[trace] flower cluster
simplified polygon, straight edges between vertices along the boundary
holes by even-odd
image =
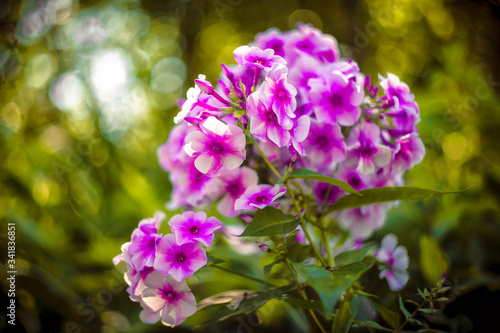
[[[195,298],[184,280],[207,263],[206,251],[199,244],[209,247],[214,239],[214,232],[222,227],[220,221],[213,217],[208,218],[205,212],[186,212],[172,217],[168,223],[173,233],[164,236],[157,232],[166,216],[163,212],[156,212],[154,217],[145,219],[139,222],[138,228],[133,231],[131,241],[123,244],[121,253],[112,260],[116,265],[123,260],[127,268],[124,278],[129,286],[127,290],[132,300],[140,303],[144,309],[139,316],[145,323],[155,323],[161,320],[164,325],[173,327],[180,324],[197,310]]]
[[[325,205],[333,204],[347,193],[339,187],[315,180],[288,179],[284,177],[295,169],[302,168],[345,182],[357,191],[377,187],[402,185],[404,172],[420,162],[426,154],[416,126],[419,121],[419,108],[407,85],[394,74],[379,77],[379,86],[374,85],[369,76],[363,74],[354,60],[341,59],[336,39],[310,26],[299,24],[295,30],[284,33],[274,29],[258,34],[254,42],[234,50],[235,65],[221,64],[222,71],[215,87],[202,73],[187,93],[187,98],[179,103],[181,109],[174,118],[175,124],[166,142],[159,147],[157,153],[160,165],[168,174],[173,188],[168,208],[188,210],[181,216],[175,216],[169,223],[174,234],[161,237],[152,226],[144,236],[133,236],[130,244],[124,246],[123,257],[129,268],[130,291],[132,299],[139,300],[145,309],[143,317],[149,322],[160,315],[165,324],[175,325],[189,314],[169,308],[174,290],[185,293],[187,287],[180,282],[206,263],[205,253],[198,243],[209,246],[213,237],[213,231],[221,227],[219,221],[207,219],[204,213],[192,211],[205,209],[214,203],[219,213],[226,218],[240,217],[250,224],[255,211],[270,206],[306,219],[312,213],[315,219],[328,219],[336,224],[344,234],[336,238],[343,242],[331,244],[336,252],[357,248],[378,229],[383,227],[391,203],[368,205],[324,214]],[[391,238],[383,242],[383,249],[378,252],[379,260],[392,267],[392,255],[400,255]],[[394,270],[385,269],[380,275],[387,278],[392,289],[398,289],[407,282]],[[309,207],[300,211],[294,196],[300,196]],[[304,233],[309,233],[303,224],[299,228],[301,237],[297,237],[297,241],[305,242]],[[137,291],[133,283],[137,279],[144,290]],[[308,236],[307,243],[314,246],[314,239]],[[165,284],[172,286],[166,289],[156,288]],[[327,250],[323,244],[322,253],[332,252]],[[207,221],[195,226],[195,221]],[[288,191],[291,197],[284,195]]]

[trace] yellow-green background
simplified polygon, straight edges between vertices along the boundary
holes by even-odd
[[[5,272],[7,222],[17,223],[17,330],[32,332],[147,332],[166,331],[161,325],[150,326],[139,323],[139,305],[129,301],[125,291],[117,292],[125,283],[111,262],[141,218],[152,216],[169,199],[170,187],[167,176],[157,164],[156,148],[165,141],[177,110],[176,100],[182,97],[200,72],[215,83],[222,63],[233,64],[232,50],[253,40],[254,35],[273,26],[286,31],[302,20],[337,38],[343,56],[355,58],[363,72],[372,76],[388,71],[398,75],[409,85],[420,106],[421,118],[418,128],[427,150],[424,161],[406,174],[406,184],[435,189],[470,189],[463,194],[416,202],[407,202],[392,210],[386,227],[373,237],[378,241],[391,230],[409,250],[411,279],[402,296],[413,299],[417,287],[431,286],[444,271],[455,288],[453,300],[440,320],[446,327],[485,328],[494,318],[500,271],[500,105],[498,93],[500,86],[500,2],[496,0],[458,1],[426,0],[376,1],[261,1],[239,0],[191,1],[124,0],[120,1],[2,1],[0,7],[0,192],[2,304],[7,304]],[[117,98],[109,103],[119,103],[121,98],[134,103],[121,106],[116,116],[121,127],[113,130],[104,120],[109,105],[104,107],[95,88],[104,89],[113,80],[92,70],[93,60],[111,50],[128,65],[123,91],[115,91]],[[66,73],[80,79],[79,102],[63,110],[53,106],[55,83]],[[194,281],[197,299],[228,288],[258,288],[229,274],[208,275],[212,282]],[[104,32],[101,42],[79,44],[74,31],[88,23],[94,17]],[[268,315],[260,331],[300,330],[278,312]],[[35,35],[29,22],[33,10],[47,10],[48,3],[62,8],[52,16],[46,14]],[[258,263],[241,265],[234,267],[262,277]],[[202,313],[184,326],[186,330],[208,317]],[[238,321],[225,326],[226,331],[237,331]],[[7,327],[5,315],[1,315],[0,327]],[[384,296],[388,287],[379,283]],[[219,333],[222,328],[205,328]]]

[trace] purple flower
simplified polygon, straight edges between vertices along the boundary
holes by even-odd
[[[379,205],[370,205],[357,208],[348,209],[339,214],[339,225],[345,230],[349,230],[349,231],[353,237],[365,239],[370,237],[375,230],[382,228],[385,223],[386,217],[386,210],[385,206]]]
[[[357,122],[360,116],[361,112],[360,106],[363,100],[364,94],[363,90],[355,81],[350,79],[340,71],[336,70],[323,78],[310,79],[308,82],[311,88],[310,95],[311,102],[314,104],[314,112],[318,121],[331,124],[337,123],[343,126],[352,126]]]
[[[297,105],[296,98],[297,92],[296,88],[287,83],[287,75],[288,71],[287,67],[282,64],[276,63],[266,77],[264,82],[262,84],[259,91],[260,97],[268,107],[271,107],[276,114],[279,124],[285,127],[290,118],[295,118],[296,116],[294,113]]]
[[[209,186],[213,188],[217,188],[217,196],[224,195],[217,205],[218,210],[224,217],[233,217],[238,215],[234,208],[236,200],[244,193],[246,189],[252,186],[257,185],[258,181],[258,176],[256,171],[250,168],[244,166],[234,170],[229,170],[225,172],[218,177],[212,179]]]
[[[335,202],[335,201],[346,193],[338,187],[327,183],[315,181],[311,181],[313,193],[315,197],[318,204],[322,205],[326,197],[326,204],[331,204]]]
[[[402,289],[409,279],[409,275],[407,271],[409,264],[409,259],[407,251],[404,246],[396,246],[398,242],[397,236],[388,233],[382,240],[381,247],[376,251],[374,256],[377,260],[386,264],[389,268],[382,266],[378,266],[381,271],[379,277],[382,278],[386,278],[392,291],[397,291]]]
[[[285,52],[286,34],[282,34],[280,30],[276,28],[270,28],[264,32],[257,34],[255,39],[255,43],[252,44],[264,50],[267,49],[272,49],[277,56],[285,57]]]
[[[278,185],[273,186],[269,185],[254,185],[256,186],[249,187],[243,194],[235,203],[235,210],[251,210],[256,208],[261,209],[271,204],[285,193],[286,189],[282,188]]]
[[[214,238],[214,231],[220,229],[222,225],[218,219],[214,217],[207,218],[207,214],[204,212],[196,212],[188,211],[174,216],[173,216],[168,223],[170,226],[172,231],[175,235],[177,244],[182,245],[186,243],[194,242],[198,241],[209,248]]]
[[[165,275],[171,275],[175,280],[180,281],[193,274],[207,263],[207,258],[205,250],[200,247],[200,243],[186,243],[181,245],[177,244],[175,234],[167,234],[162,238],[158,244],[156,258],[154,262],[154,269]]]
[[[321,123],[317,121],[312,121],[308,137],[304,142],[304,146],[308,155],[307,161],[313,164],[318,164],[326,168],[331,167],[333,163],[338,163],[344,161],[346,154],[346,145],[343,138],[339,124],[333,124]]]
[[[181,124],[175,125],[172,129],[169,134],[168,140],[158,148],[157,152],[158,160],[160,165],[164,170],[168,172],[172,172],[178,170],[179,163],[183,163],[187,156],[183,151],[183,147],[185,143],[185,139],[189,132],[190,132],[196,129],[192,126],[188,126],[190,125],[186,122],[182,122]]]
[[[161,235],[157,233],[159,227],[166,216],[163,212],[157,211],[154,216],[154,217],[141,220],[139,223],[139,227],[132,232],[131,241],[130,243],[126,243],[126,246],[121,250],[128,252],[129,256],[120,257],[120,259],[128,259],[128,264],[138,271],[142,270],[147,266],[153,266],[155,258],[155,254],[157,243],[161,239]]]
[[[196,301],[185,281],[178,282],[169,276],[165,276],[157,272],[153,272],[145,279],[145,285],[148,287],[144,290],[142,304],[145,308],[141,314],[141,319],[147,323],[153,323],[160,319],[164,325],[173,327],[182,323],[185,319],[193,314],[197,311]]]
[[[257,68],[266,71],[270,71],[275,63],[286,64],[286,61],[281,57],[277,55],[274,55],[274,50],[268,49],[263,50],[258,47],[252,46],[253,47],[246,46],[241,46],[235,49],[233,52],[236,62],[242,66],[248,66]]]
[[[291,141],[292,145],[291,149],[299,153],[300,155],[305,156],[306,152],[304,148],[302,143],[307,137],[309,133],[310,125],[311,120],[309,116],[305,115],[300,116],[300,117],[293,119],[293,127],[291,131]]]
[[[176,169],[169,173],[169,178],[172,184],[173,190],[171,195],[171,199],[168,204],[168,209],[176,209],[180,207],[200,207],[206,204],[213,199],[209,182],[212,178],[200,172],[195,166],[195,158],[187,156],[187,155],[183,150],[181,154],[186,156],[186,160],[181,163],[177,164]]]
[[[289,143],[291,138],[290,131],[292,129],[293,123],[291,119],[286,115],[285,115],[281,125],[278,121],[277,115],[271,107],[271,105],[268,106],[258,97],[259,93],[252,93],[247,99],[247,113],[250,118],[250,132],[258,139],[265,142],[269,139],[279,147],[283,147]]]
[[[240,166],[246,157],[245,145],[246,145],[245,135],[241,129],[235,125],[231,124],[225,124],[214,117],[209,117],[200,124],[200,129],[189,133],[185,140],[184,150],[190,156],[197,157],[194,162],[197,169],[201,172],[211,177],[215,176],[221,173],[224,165],[231,170]]]
[[[401,173],[415,165],[421,162],[425,154],[425,148],[422,141],[418,136],[418,134],[414,133],[396,139],[396,151],[391,165],[394,172]]]
[[[347,156],[344,162],[344,165],[349,168],[354,168],[361,173],[368,174],[375,172],[376,168],[382,167],[390,163],[392,154],[390,148],[382,145],[380,135],[380,129],[374,124],[367,122],[363,122],[352,129],[346,143],[347,145]]]
[[[199,99],[202,92],[199,87],[196,85],[193,87],[188,89],[187,94],[187,99],[183,104],[181,108],[181,111],[174,117],[174,121],[176,124],[180,123],[183,119],[189,115],[194,108]],[[198,77],[199,79],[204,80],[206,79],[206,76],[202,74],[201,73]]]

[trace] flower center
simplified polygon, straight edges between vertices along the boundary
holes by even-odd
[[[177,294],[171,291],[164,291],[163,294],[163,298],[167,300],[175,300],[177,298]]]
[[[182,262],[186,260],[184,259],[186,259],[184,254],[183,253],[179,253],[176,258],[177,262]]]
[[[263,59],[259,58],[255,60],[254,63],[262,65],[266,63],[265,59]]]
[[[318,136],[317,139],[317,145],[321,147],[326,147],[328,144],[328,139],[324,136]]]
[[[196,235],[200,232],[199,231],[198,227],[194,226],[190,228],[190,232],[192,235]]]
[[[236,197],[240,195],[242,191],[242,189],[239,183],[235,182],[231,182],[226,188],[226,190],[231,196]]]
[[[260,195],[255,198],[255,202],[263,204],[264,202],[265,204],[267,200],[267,196],[263,195]]]
[[[342,97],[340,95],[334,94],[330,97],[330,101],[333,106],[340,106],[342,103]]]
[[[267,117],[270,122],[272,122],[276,120],[276,114],[271,110],[272,111],[268,112]]]
[[[286,91],[282,88],[278,91],[277,96],[277,98],[282,101],[286,99],[287,95]]]
[[[352,177],[349,182],[350,185],[355,189],[359,187],[360,185],[360,180],[356,177]]]
[[[212,143],[211,147],[211,151],[215,153],[220,153],[224,150],[223,149],[219,143],[214,143],[216,142]]]
[[[369,155],[375,150],[370,146],[369,145],[361,147],[360,152],[361,155]]]

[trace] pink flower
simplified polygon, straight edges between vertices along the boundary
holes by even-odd
[[[334,71],[322,78],[314,78],[309,80],[308,83],[311,89],[310,94],[310,99],[314,106],[314,112],[318,121],[324,123],[332,124],[337,123],[343,126],[352,126],[357,122],[360,116],[361,112],[360,106],[363,100],[364,93],[360,86],[355,81],[351,80],[339,70]]]
[[[232,124],[225,124],[213,116],[211,116],[200,123],[200,129],[189,133],[185,140],[184,150],[190,156],[197,157],[194,162],[197,169],[204,174],[211,177],[215,176],[221,173],[224,166],[231,170],[240,166],[246,158],[246,153],[245,148],[246,142],[244,133],[240,128]]]
[[[163,212],[157,211],[154,216],[154,217],[141,220],[139,223],[139,227],[133,231],[131,238],[131,242],[126,246],[125,251],[131,255],[123,258],[125,259],[129,258],[129,264],[136,270],[141,271],[146,266],[153,266],[155,258],[156,245],[161,237],[157,232],[162,222],[166,216]]]
[[[277,116],[271,105],[267,106],[258,96],[258,93],[252,93],[247,99],[247,113],[250,118],[250,132],[257,138],[262,141],[267,141],[268,139],[275,143],[279,147],[283,147],[289,143],[291,138],[290,131],[292,129],[293,123],[291,119],[286,115],[285,115],[281,125],[279,122]]]
[[[209,248],[214,238],[214,231],[220,229],[222,225],[218,219],[214,217],[207,218],[207,214],[204,212],[196,212],[188,211],[174,216],[173,216],[168,223],[170,226],[172,231],[175,235],[177,244],[181,245],[198,241]]]
[[[267,106],[272,108],[278,119],[278,123],[283,126],[286,126],[290,118],[295,118],[296,116],[294,112],[297,106],[297,102],[295,97],[297,94],[296,88],[287,82],[287,76],[288,70],[285,65],[276,63],[266,77],[260,88],[259,94],[261,98]]]
[[[323,168],[330,169],[334,163],[342,162],[345,158],[346,154],[346,145],[342,135],[340,126],[337,124],[333,124],[321,123],[317,121],[313,121],[311,124],[309,135],[304,142],[304,144],[308,157],[307,162],[316,165],[320,164]]]
[[[245,45],[239,47],[234,50],[233,54],[237,63],[243,66],[248,66],[257,68],[262,70],[269,71],[271,70],[272,66],[276,63],[286,64],[286,61],[281,57],[277,55],[274,55],[274,50],[268,49],[263,50],[258,47],[253,46],[251,47]]]
[[[220,213],[226,217],[233,217],[238,215],[234,208],[236,200],[244,193],[246,189],[252,186],[257,185],[258,181],[258,176],[256,171],[250,168],[244,166],[237,169],[225,172],[218,177],[212,179],[208,186],[217,189],[218,196],[224,195],[217,205],[217,208]]]
[[[158,244],[156,258],[154,262],[154,268],[159,272],[166,275],[171,275],[175,280],[180,281],[193,274],[207,263],[207,258],[205,250],[201,248],[199,243],[186,243],[179,246],[176,242],[176,236],[173,234],[168,234],[162,238]]]
[[[145,309],[141,314],[141,319],[147,323],[154,323],[160,319],[164,325],[173,327],[182,323],[185,319],[193,314],[197,311],[196,301],[185,281],[178,282],[169,276],[165,276],[156,271],[148,275],[145,281],[146,288],[143,293],[142,304]]]
[[[397,236],[392,234],[388,234],[382,239],[381,246],[375,253],[374,257],[392,268],[387,269],[385,266],[378,266],[381,271],[379,277],[382,278],[386,278],[392,291],[396,291],[402,289],[409,279],[409,275],[407,271],[409,264],[409,259],[407,251],[404,246],[396,246],[398,242]]]
[[[344,162],[344,165],[349,168],[354,168],[359,172],[365,174],[371,174],[377,169],[385,166],[390,163],[392,154],[390,148],[381,144],[380,129],[374,124],[368,122],[364,122],[353,128],[346,142],[347,146],[347,156]]]
[[[270,185],[256,185],[247,189],[239,199],[235,203],[235,210],[250,210],[256,208],[261,209],[271,204],[285,193],[286,189],[284,188],[281,189],[279,185],[272,186]]]
[[[386,221],[387,207],[380,204],[375,205],[369,205],[356,208],[348,209],[342,212],[339,217],[339,225],[345,230],[349,230],[352,236],[358,238],[365,239],[371,236],[375,230],[382,228]]]

